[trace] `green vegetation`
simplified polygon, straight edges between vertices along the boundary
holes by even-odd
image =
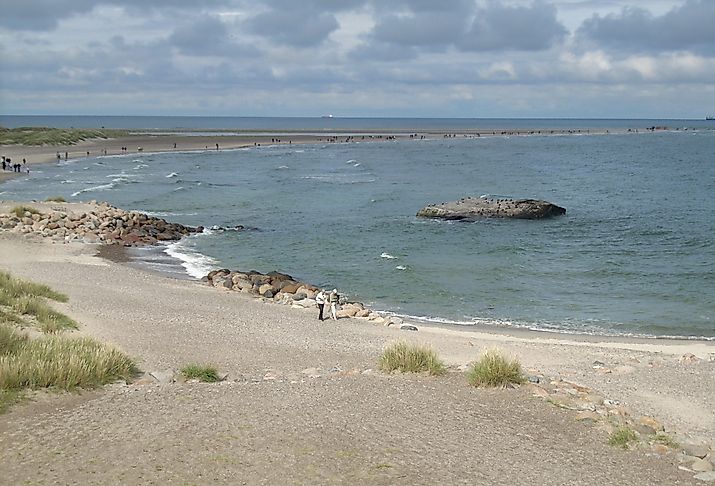
[[[66,390],[72,390],[76,388],[92,388],[121,378],[128,379],[136,373],[135,363],[119,350],[86,337],[43,336],[36,339],[28,339],[22,342],[13,341],[14,349],[0,350],[0,390],[21,390],[25,388],[46,388],[51,387]]]
[[[83,140],[100,138],[103,139],[125,135],[128,132],[116,130],[75,129],[73,128],[67,129],[40,127],[22,127],[9,129],[0,127],[0,145],[73,145]]]
[[[46,202],[52,202],[65,203],[66,201],[67,200],[63,197],[59,196],[51,196],[53,197],[48,197],[46,200]]]
[[[675,449],[680,449],[680,444],[667,434],[659,432],[654,436],[653,440],[658,443],[662,444],[670,448]]]
[[[45,285],[29,282],[14,278],[8,272],[0,272],[0,307],[0,318],[0,322],[11,322],[17,324],[25,323],[21,316],[25,315],[35,317],[41,331],[48,333],[55,333],[65,329],[74,329],[78,327],[76,322],[67,316],[51,308],[42,298],[46,298],[61,302],[67,302],[68,299],[66,295],[56,292]]]
[[[612,433],[609,437],[608,441],[609,445],[616,447],[620,447],[624,449],[628,449],[630,443],[639,440],[634,430],[627,426],[621,426]]]
[[[66,303],[68,297],[46,286],[14,278],[8,272],[0,272],[0,413],[22,398],[25,390],[44,388],[70,390],[77,388],[92,388],[121,378],[128,379],[135,375],[137,370],[133,360],[118,350],[87,337],[67,337],[58,335],[47,335],[32,339],[17,327],[28,324],[20,315],[33,316],[39,328],[46,333],[53,334],[68,328],[76,328],[77,324],[70,318],[52,309],[43,299],[47,298]]]
[[[24,393],[20,391],[12,390],[4,390],[0,389],[0,414],[4,413],[9,407],[18,402],[22,400]]]
[[[0,292],[15,298],[28,296],[37,297],[45,297],[60,302],[67,302],[69,298],[65,295],[55,291],[46,285],[29,282],[14,278],[9,273],[0,271]]]
[[[25,213],[36,214],[41,214],[38,210],[32,207],[26,206],[14,206],[9,212],[19,218],[25,217]]]
[[[379,360],[379,368],[386,372],[391,372],[396,370],[413,373],[426,372],[434,376],[441,375],[446,372],[446,367],[433,350],[428,347],[410,344],[403,342],[399,342],[390,345],[386,348]]]
[[[507,359],[499,349],[489,349],[483,353],[479,360],[475,363],[469,372],[467,377],[470,384],[474,386],[483,387],[505,387],[511,384],[516,384],[523,383],[525,379],[521,369],[520,363],[515,359]]]
[[[199,381],[211,383],[220,381],[217,370],[215,367],[208,365],[201,365],[193,363],[183,367],[181,371],[182,375],[187,379],[198,379]]]

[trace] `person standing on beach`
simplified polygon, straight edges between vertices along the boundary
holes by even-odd
[[[326,303],[326,297],[325,292],[321,289],[316,296],[315,299],[319,309],[319,320],[322,321],[324,320],[323,316],[325,301]]]
[[[336,289],[333,289],[329,295],[329,299],[331,314],[333,319],[337,321],[337,307],[339,299],[339,297]]]

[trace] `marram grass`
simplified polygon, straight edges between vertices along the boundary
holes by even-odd
[[[128,379],[136,373],[136,367],[134,361],[116,348],[85,337],[42,336],[36,339],[29,340],[8,354],[0,356],[0,389],[9,390],[19,390],[25,388],[44,388],[51,387],[66,390],[78,388],[92,388],[121,378]]]
[[[505,387],[511,384],[516,384],[523,383],[525,380],[520,364],[518,360],[505,357],[499,349],[487,349],[469,371],[467,377],[470,384],[479,387]]]
[[[15,327],[6,323],[0,323],[0,356],[13,355],[15,354],[26,344],[28,340],[27,336],[17,331]]]
[[[627,426],[621,426],[612,433],[609,437],[608,442],[610,446],[619,447],[624,449],[628,449],[630,444],[637,441],[638,438],[634,430]]]
[[[397,370],[403,372],[416,373],[425,372],[435,376],[444,374],[446,371],[446,367],[433,350],[429,347],[405,343],[407,342],[398,342],[390,345],[385,349],[379,360],[379,368],[386,372],[391,372]]]
[[[11,298],[16,298],[28,296],[41,297],[45,297],[60,302],[68,302],[67,296],[53,290],[49,287],[43,284],[38,284],[15,278],[7,272],[0,272],[0,292],[4,293]]]
[[[201,365],[192,363],[183,367],[181,371],[182,375],[187,379],[198,379],[199,381],[211,383],[220,381],[217,370],[214,366],[208,365]]]

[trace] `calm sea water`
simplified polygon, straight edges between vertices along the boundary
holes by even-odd
[[[614,135],[493,137],[340,144],[276,146],[216,152],[149,154],[81,159],[38,168],[31,176],[2,184],[2,199],[39,199],[60,195],[69,201],[99,199],[127,209],[137,209],[186,224],[227,227],[244,224],[244,231],[211,231],[170,246],[169,253],[182,259],[188,272],[197,277],[218,266],[266,272],[276,269],[325,287],[336,287],[350,297],[404,316],[446,323],[504,325],[572,332],[715,338],[715,201],[715,130],[687,131]],[[489,220],[470,223],[416,219],[415,212],[426,204],[456,199],[467,195],[546,199],[567,208],[566,216],[542,221]]]
[[[281,130],[295,131],[318,130],[324,131],[347,130],[472,130],[484,130],[501,129],[505,130],[590,129],[623,129],[632,128],[641,129],[654,126],[669,127],[675,129],[714,129],[715,122],[703,120],[661,119],[553,119],[459,118],[359,118],[337,117],[205,117],[183,116],[125,116],[9,115],[0,114],[0,126],[11,128],[29,126],[40,126],[64,128],[96,128],[142,130],[238,130],[245,131],[268,130],[272,131]]]

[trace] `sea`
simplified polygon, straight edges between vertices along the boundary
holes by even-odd
[[[439,325],[529,329],[564,333],[715,340],[715,122],[692,120],[462,119],[115,117],[35,117],[2,115],[0,126],[45,126],[203,132],[307,131],[348,133],[354,131],[495,130],[497,136],[454,136],[362,142],[272,145],[233,150],[136,154],[84,158],[36,167],[31,174],[1,184],[0,198],[24,200],[61,196],[68,201],[102,200],[126,209],[137,210],[180,223],[208,227],[205,232],[159,248],[133,250],[133,256],[151,268],[185,278],[199,278],[215,268],[285,272],[294,276],[413,322]],[[545,220],[484,220],[463,223],[416,218],[420,207],[466,197],[545,199],[566,208],[566,215]],[[501,131],[534,130],[533,134],[513,136]]]

